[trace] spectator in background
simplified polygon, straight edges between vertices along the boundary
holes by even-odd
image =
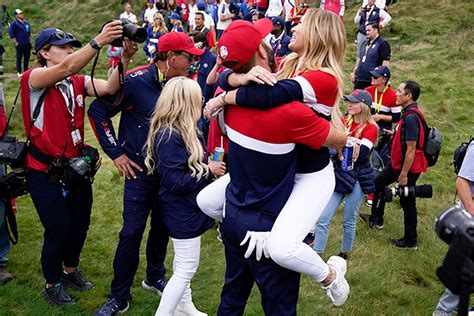
[[[223,32],[228,26],[232,21],[235,16],[235,14],[230,13],[229,7],[231,0],[221,0],[223,1],[219,4],[218,11],[218,15],[219,19],[217,23],[217,33],[218,39],[219,39]]]
[[[169,19],[172,26],[171,32],[184,32],[184,30],[183,25],[181,21],[181,17],[178,13],[174,13],[169,16]]]
[[[292,23],[291,26],[292,28],[300,23],[301,17],[305,14],[308,9],[308,7],[306,3],[306,0],[296,0],[295,3],[294,7],[291,9],[289,19]]]
[[[287,35],[291,37],[291,33],[292,21],[290,20],[291,12],[292,9],[295,5],[295,0],[285,0],[284,4],[285,14],[285,31]]]
[[[109,45],[109,46],[106,53],[107,57],[109,57],[109,62],[108,67],[109,65],[108,72],[108,77],[109,77],[117,66],[121,58],[123,52],[123,48],[122,47],[118,47],[111,45]]]
[[[210,37],[208,40],[209,46],[211,50],[215,45],[216,39],[216,31],[214,19],[207,13],[206,12],[206,3],[202,1],[197,2],[197,7],[198,11],[196,12],[201,12],[204,16],[204,23],[205,27],[209,30],[213,37],[212,40]]]
[[[396,91],[388,85],[391,74],[389,68],[385,66],[380,66],[371,71],[370,71],[371,79],[371,85],[364,90],[368,91],[371,95],[373,100],[372,107],[372,117],[377,124],[382,135],[381,136],[375,150],[377,158],[374,157],[373,164],[374,168],[382,167],[390,163],[390,133],[387,133],[392,130],[392,124],[396,123],[400,120],[401,112],[401,106],[396,104]]]
[[[387,1],[385,0],[375,0],[375,6],[380,9],[384,10],[386,9],[386,5]],[[369,0],[363,0],[362,5],[363,6],[367,6],[369,2]]]
[[[7,256],[10,250],[10,244],[6,224],[6,217],[7,208],[10,207],[11,209],[10,200],[4,198],[0,198],[0,286],[12,280],[14,277],[7,269],[7,264],[8,260]],[[3,85],[0,81],[0,135],[2,135],[6,126],[7,121],[5,104],[3,90]],[[6,173],[6,167],[4,164],[0,164],[0,176],[4,176]]]
[[[271,17],[270,20],[272,21],[273,27],[271,32],[266,38],[272,49],[276,57],[283,57],[292,52],[288,47],[291,39],[284,31],[285,23],[281,17]]]
[[[374,176],[369,160],[372,147],[376,143],[378,130],[376,125],[371,116],[371,111],[372,99],[368,92],[361,90],[355,90],[349,95],[344,96],[344,100],[348,102],[348,115],[343,118],[343,122],[346,128],[348,136],[354,143],[353,170],[343,170],[341,166],[341,161],[343,157],[337,154],[333,157],[336,180],[336,185],[333,193],[327,205],[317,221],[316,226],[314,250],[321,255],[324,251],[326,246],[329,233],[329,226],[340,204],[345,201],[343,208],[342,220],[343,234],[339,256],[347,260],[352,249],[356,231],[357,216],[364,194],[372,193],[375,191],[374,180]]]
[[[188,0],[175,0],[177,5],[179,8],[179,13],[181,17],[182,23],[184,28],[188,29],[189,13],[189,5],[187,1]]]
[[[239,13],[239,15],[241,19],[245,19],[245,18],[250,12],[252,10],[255,8],[254,1],[255,0],[245,0],[241,5]]]
[[[158,11],[158,10],[155,5],[155,0],[148,0],[147,3],[147,7],[144,12],[143,17],[143,22],[142,27],[148,28],[149,27],[153,25],[154,21],[154,16]]]
[[[127,2],[127,3],[124,4],[124,12],[120,14],[119,19],[126,19],[130,21],[130,22],[134,24],[138,24],[138,21],[136,16],[133,12],[132,14],[132,8],[131,4]]]
[[[189,29],[190,31],[194,30],[195,26],[195,12],[199,11],[198,10],[197,5],[197,1],[195,0],[189,0],[188,8],[189,10],[189,18],[188,22]]]
[[[206,26],[205,23],[205,16],[203,12],[199,11],[195,13],[195,28],[192,32],[201,32],[205,35],[207,39],[206,41],[206,45],[208,48],[212,48],[216,45],[214,36]]]
[[[146,42],[144,48],[145,53],[151,62],[154,57],[155,53],[158,48],[158,39],[164,34],[168,32],[163,16],[157,12],[154,16],[154,22],[152,26],[148,27],[147,32],[148,33]]]
[[[320,9],[330,11],[338,15],[343,19],[345,11],[345,5],[344,0],[321,0],[320,5]]]
[[[22,10],[18,9],[14,9],[15,20],[11,24],[9,30],[9,34],[11,39],[13,43],[16,48],[16,67],[18,76],[21,76],[22,73],[27,70],[30,58],[31,45],[30,38],[31,34],[30,25],[24,18],[24,14]]]
[[[215,24],[219,23],[218,22],[218,4],[216,4],[215,0],[206,0],[206,13],[208,13],[213,19]]]
[[[251,21],[254,25],[259,19],[261,19],[262,16],[261,13],[257,10],[256,9],[251,11]]]
[[[358,10],[353,21],[357,24],[359,24],[359,27],[356,40],[357,44],[357,58],[361,58],[360,51],[366,38],[366,27],[370,24],[377,24],[384,28],[390,22],[392,18],[387,12],[382,9],[379,9],[375,4],[375,0],[368,0],[367,5],[362,5]]]
[[[366,26],[366,31],[367,37],[362,44],[359,54],[361,56],[356,59],[356,63],[353,71],[351,74],[351,80],[354,84],[354,89],[364,89],[371,85],[371,76],[370,72],[379,66],[389,66],[389,63],[391,55],[391,49],[389,44],[379,34],[379,23],[374,23]]]
[[[280,17],[283,15],[284,1],[285,0],[269,0],[269,3],[267,11],[265,12],[265,16],[270,18],[271,17]]]

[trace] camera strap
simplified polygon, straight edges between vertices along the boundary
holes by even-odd
[[[117,66],[118,67],[119,83],[119,91],[117,96],[113,103],[108,102],[101,97],[99,95],[96,88],[94,81],[94,77],[95,69],[97,65],[99,57],[100,52],[99,50],[96,54],[91,71],[91,81],[95,96],[99,101],[107,105],[112,106],[117,106],[122,102],[124,95],[124,83],[125,77],[123,73],[123,64],[120,58]]]
[[[27,138],[26,143],[27,147],[30,143],[31,133],[33,127],[39,116],[41,109],[42,106],[44,102],[46,94],[47,94],[48,88],[46,87],[44,91],[39,98],[35,107],[33,113]]]
[[[4,200],[5,210],[5,226],[9,240],[14,245],[16,245],[18,241],[18,231],[16,219],[16,216],[14,212],[11,204],[11,200]]]

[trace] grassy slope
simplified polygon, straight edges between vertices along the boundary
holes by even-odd
[[[474,69],[472,23],[474,7],[471,1],[426,0],[422,1],[400,1],[390,9],[395,20],[381,34],[391,42],[393,53],[391,64],[394,85],[407,78],[415,79],[422,84],[421,106],[430,123],[441,129],[445,138],[442,154],[437,166],[421,177],[419,183],[430,183],[434,186],[435,198],[418,202],[419,220],[419,250],[415,252],[399,251],[388,246],[387,238],[400,236],[403,230],[402,211],[396,201],[387,208],[386,228],[382,231],[371,231],[359,222],[355,247],[349,265],[348,278],[352,288],[351,296],[345,306],[337,309],[331,306],[324,294],[310,278],[303,276],[298,309],[301,315],[327,314],[356,315],[427,315],[432,311],[443,289],[434,272],[442,260],[447,247],[437,237],[433,230],[434,217],[453,199],[454,176],[450,164],[453,150],[461,140],[472,134],[474,93],[472,74]],[[105,158],[105,162],[95,182],[95,200],[89,236],[83,252],[81,266],[97,287],[90,292],[75,294],[79,301],[76,305],[58,309],[50,308],[38,295],[43,282],[39,260],[42,238],[42,229],[30,199],[26,197],[19,199],[19,220],[21,242],[11,250],[9,267],[16,276],[16,280],[0,288],[0,314],[10,315],[65,314],[89,314],[106,299],[113,273],[111,266],[121,224],[122,182],[109,159]],[[35,32],[42,28],[55,25],[72,32],[86,43],[96,33],[102,23],[116,15],[121,9],[118,1],[59,1],[46,0],[23,2],[4,1],[12,12],[14,3],[23,9]],[[222,245],[215,240],[216,231],[209,231],[203,237],[201,265],[193,282],[194,301],[200,309],[213,315],[217,309],[225,265]],[[157,297],[144,291],[139,285],[146,269],[142,259],[132,291],[134,298],[131,315],[153,314],[158,302]],[[356,28],[352,21],[356,8],[351,6],[347,11],[346,22],[349,46],[346,67],[347,77],[353,66],[355,47],[352,43]],[[326,257],[338,251],[341,229],[339,216],[335,218]],[[10,42],[5,37],[3,41],[7,49],[4,60],[6,72],[14,73],[14,52]],[[248,315],[262,315],[258,292],[254,290],[246,311]],[[19,81],[4,81],[7,104],[12,104]],[[22,136],[20,110],[14,114],[14,132]],[[89,128],[87,137],[91,144],[97,144]],[[135,64],[144,62],[142,51]],[[351,86],[347,80],[346,91]],[[140,257],[145,258],[143,248]],[[102,65],[107,61],[103,56]],[[168,268],[172,264],[168,258]],[[368,211],[364,205],[361,210]]]

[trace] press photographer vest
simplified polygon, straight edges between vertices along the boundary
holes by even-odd
[[[401,133],[401,126],[404,122],[404,118],[410,113],[404,113],[401,120],[397,124],[395,130],[395,134],[392,142],[391,155],[391,165],[394,170],[401,170],[403,167],[403,162],[402,158],[403,154],[402,150]],[[416,147],[414,160],[411,167],[409,171],[411,173],[419,173],[424,172],[428,169],[428,164],[423,152],[424,138],[424,130],[421,122],[418,119],[420,126],[420,130],[417,142],[416,143]],[[416,111],[424,118],[420,110],[416,107],[410,106],[410,111]]]
[[[32,127],[31,134],[31,142],[43,153],[56,158],[60,157],[64,153],[65,158],[77,157],[80,149],[81,145],[74,146],[71,133],[73,129],[71,121],[72,117],[67,108],[65,99],[59,89],[56,86],[46,87],[47,91],[42,108],[43,113],[42,118],[42,129],[39,129],[36,124]],[[85,90],[85,76],[79,75],[74,75],[70,77],[73,89],[74,109],[74,125],[79,131],[82,140],[84,140],[84,126],[85,108],[84,104]],[[32,113],[36,104],[31,104],[29,81],[32,68],[23,74],[20,82],[21,88],[22,112],[25,131],[26,136],[30,133],[30,129]],[[29,154],[27,154],[25,167],[41,171],[48,171],[48,166],[35,159]]]

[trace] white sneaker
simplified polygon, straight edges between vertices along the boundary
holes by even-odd
[[[326,290],[327,295],[335,306],[339,306],[343,305],[346,301],[348,297],[350,290],[349,284],[345,278],[345,274],[347,270],[347,262],[342,257],[336,256],[331,256],[328,260],[327,264],[336,271],[336,276],[333,282],[326,287],[321,287]]]
[[[180,302],[177,307],[174,313],[173,312],[173,316],[207,316],[208,314],[202,312],[197,309],[194,305],[192,301],[190,302]]]

